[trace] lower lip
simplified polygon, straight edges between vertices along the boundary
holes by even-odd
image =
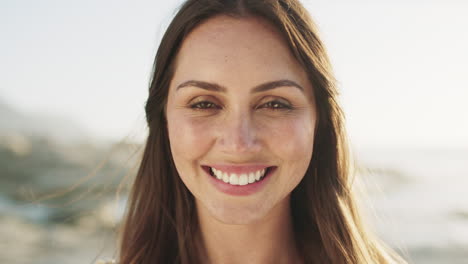
[[[236,196],[245,196],[253,194],[260,191],[266,184],[270,178],[271,175],[276,171],[276,167],[274,167],[269,169],[267,174],[259,181],[245,185],[232,185],[221,180],[220,180],[213,176],[208,172],[206,172],[208,176],[211,183],[220,191],[226,194]]]

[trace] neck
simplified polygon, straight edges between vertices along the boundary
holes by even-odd
[[[267,263],[301,263],[295,242],[289,203],[289,199],[285,199],[282,203],[273,208],[269,214],[258,221],[252,223],[240,225],[236,224],[229,224],[221,222],[210,215],[203,206],[197,205],[201,236],[204,245],[205,253],[203,263],[222,263],[226,264],[249,263],[256,263],[260,264]]]

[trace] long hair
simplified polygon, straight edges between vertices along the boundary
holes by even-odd
[[[185,37],[200,23],[219,14],[231,16],[240,19],[251,16],[261,17],[273,25],[286,41],[293,55],[306,71],[313,88],[317,104],[318,118],[311,162],[302,180],[291,194],[291,207],[294,230],[299,252],[306,263],[360,264],[365,263],[405,263],[399,257],[376,240],[368,231],[361,221],[352,190],[352,175],[344,125],[344,115],[337,101],[338,92],[328,57],[311,18],[306,10],[298,0],[188,0],[180,8],[165,32],[156,55],[147,102],[145,108],[149,132],[142,160],[131,191],[121,236],[119,258],[119,264],[180,263],[200,263],[203,252],[200,237],[194,198],[181,180],[176,170],[170,150],[165,111],[170,81],[174,73],[174,61]]]

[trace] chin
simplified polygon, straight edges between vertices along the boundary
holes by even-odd
[[[222,202],[218,201],[214,202],[206,203],[202,206],[204,207],[204,211],[210,215],[211,217],[224,224],[233,225],[244,225],[255,224],[262,221],[273,211],[275,211],[271,209],[277,207],[268,202],[258,203],[251,201],[246,200],[244,201],[240,201],[236,201]]]

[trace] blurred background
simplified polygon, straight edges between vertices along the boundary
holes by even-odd
[[[153,60],[160,38],[181,1],[0,0],[0,263],[24,264],[93,263],[96,257],[112,257],[115,251],[116,231],[124,209],[129,182],[134,174],[146,132],[143,109]],[[403,254],[410,263],[468,263],[468,60],[468,2],[459,0],[365,1],[316,0],[304,2],[315,20],[331,57],[342,94],[341,100],[347,115],[347,125],[353,151],[359,165],[359,177],[367,188],[367,198],[363,199],[368,220],[382,239]]]

